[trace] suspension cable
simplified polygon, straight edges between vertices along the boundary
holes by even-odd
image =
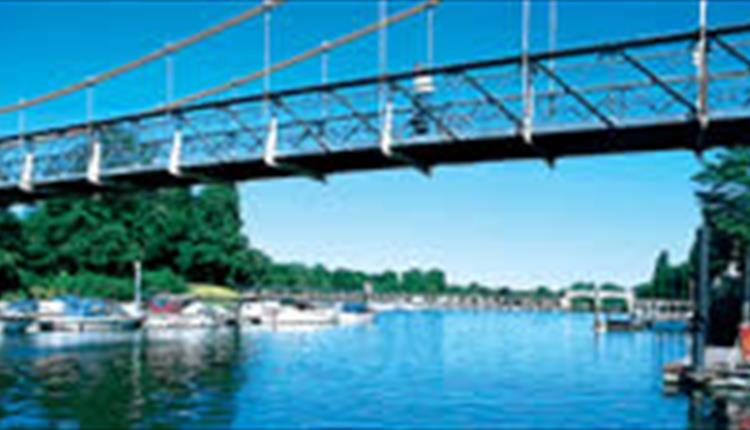
[[[165,99],[166,103],[170,103],[174,97],[174,58],[171,53],[165,56]]]
[[[247,10],[227,20],[203,30],[174,44],[163,47],[135,60],[87,79],[25,101],[0,107],[0,114],[8,113],[44,103],[85,89],[93,85],[101,83],[161,58],[171,53],[177,52],[246,21],[269,9],[279,5],[285,0],[267,0],[261,5]]]
[[[378,111],[380,114],[380,121],[383,122],[385,118],[385,112],[389,97],[388,93],[388,89],[383,79],[387,74],[388,68],[388,37],[387,26],[383,26],[379,31],[378,44],[378,54],[379,76],[381,81],[378,86]],[[379,0],[378,5],[378,18],[381,23],[387,19],[388,13],[388,0]]]
[[[271,55],[271,39],[272,35],[271,20],[272,19],[270,10],[266,10],[264,14],[263,64],[263,68],[267,70],[271,65],[272,58]],[[270,101],[268,100],[268,96],[271,90],[271,74],[268,74],[263,77],[263,90],[264,94],[263,113],[264,118],[268,119],[270,112]],[[264,3],[270,2],[270,0],[264,0]]]
[[[533,114],[533,90],[529,54],[529,42],[531,18],[531,4],[530,0],[523,0],[522,9],[522,38],[521,42],[522,46],[521,71],[523,102],[523,136],[527,144],[531,143]]]
[[[441,0],[427,0],[408,9],[393,15],[382,21],[370,24],[360,29],[331,41],[326,47],[320,45],[282,61],[274,64],[269,67],[229,81],[223,84],[209,88],[177,100],[171,104],[155,108],[151,112],[161,112],[181,107],[195,101],[230,90],[261,78],[268,74],[274,73],[320,55],[324,52],[335,49],[378,31],[384,27],[395,24],[424,11],[428,8],[439,4]]]
[[[94,118],[94,92],[95,88],[93,84],[86,87],[86,120],[89,124],[93,122]]]
[[[18,131],[19,139],[22,143],[25,139],[24,138],[26,127],[26,114],[25,110],[21,109],[18,112]],[[18,103],[23,103],[25,99],[21,98]]]
[[[328,50],[328,41],[322,41],[321,46],[324,50],[321,56],[321,85],[326,86],[329,81],[329,58],[330,54]],[[328,92],[321,92],[321,118],[323,119],[328,116]]]
[[[426,59],[426,68],[429,69],[434,66],[434,27],[435,11],[433,7],[428,9],[426,16]]]
[[[381,76],[387,74],[388,64],[388,30],[386,24],[379,28],[379,42],[378,46],[379,58],[379,69]],[[379,0],[378,7],[379,22],[381,23],[385,22],[388,16],[388,0]]]
[[[554,52],[557,48],[558,18],[558,7],[557,0],[549,0],[548,7],[549,7],[548,14],[548,52]],[[555,89],[555,81],[552,79],[548,79],[548,93],[554,93]],[[550,114],[554,116],[555,106],[555,98],[549,98],[549,106]],[[547,63],[548,68],[553,72],[555,71],[555,61],[553,57]]]

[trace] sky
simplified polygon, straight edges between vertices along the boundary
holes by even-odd
[[[437,168],[430,179],[410,170],[359,173],[332,177],[326,185],[301,178],[240,184],[243,221],[251,243],[276,259],[374,271],[441,267],[452,282],[531,288],[542,284],[558,288],[579,280],[633,285],[649,278],[657,252],[667,249],[675,262],[685,258],[699,215],[691,179],[701,165],[690,152],[667,152],[561,160],[553,170],[538,160]],[[0,53],[4,59],[0,72],[0,105],[43,93],[125,62],[231,16],[258,3],[250,0],[233,2],[1,2]],[[563,47],[692,29],[697,25],[698,1],[630,2],[560,0],[557,45]],[[435,63],[442,64],[517,54],[520,43],[520,3],[509,1],[481,2],[448,0],[436,12]],[[277,61],[371,22],[378,16],[375,1],[336,1],[290,0],[273,13],[272,57]],[[175,95],[179,97],[262,67],[262,24],[256,19],[175,57]],[[163,61],[95,89],[94,116],[98,118],[149,108],[166,100]],[[424,18],[416,18],[389,30],[388,70],[408,70],[426,57]],[[331,55],[330,80],[371,75],[377,71],[377,37],[369,37]],[[25,113],[28,130],[86,118],[85,95],[78,94]],[[737,23],[750,17],[750,2],[709,2],[709,21],[713,26]],[[274,90],[319,82],[319,64],[316,60],[273,77]],[[532,50],[546,50],[548,3],[539,0],[532,7]],[[17,115],[0,115],[0,131],[10,133],[17,131]],[[259,85],[251,85],[231,95],[259,92]],[[390,2],[391,12],[416,2]]]

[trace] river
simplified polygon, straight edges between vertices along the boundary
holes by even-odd
[[[489,311],[429,311],[382,313],[373,325],[340,327],[304,332],[234,331],[230,330],[116,334],[40,334],[0,339],[0,427],[111,428],[115,427],[306,428],[560,428],[685,428],[690,425],[688,398],[663,395],[660,380],[661,365],[685,354],[685,337],[646,332],[593,334],[591,315]]]

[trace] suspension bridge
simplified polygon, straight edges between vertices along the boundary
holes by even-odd
[[[525,159],[538,159],[551,165],[562,157],[680,149],[701,152],[716,146],[744,145],[750,122],[750,23],[710,28],[705,21],[705,2],[701,2],[701,22],[696,28],[681,32],[537,52],[528,50],[528,24],[524,25],[523,45],[518,55],[437,66],[432,62],[432,16],[441,4],[432,0],[407,7],[389,16],[385,12],[372,24],[280,62],[271,64],[266,32],[265,68],[215,87],[133,114],[26,131],[23,113],[45,102],[94,87],[194,44],[257,16],[267,16],[282,3],[269,0],[230,20],[115,69],[48,94],[0,108],[0,114],[19,115],[19,132],[0,137],[0,204],[27,202],[63,195],[180,186],[216,181],[239,181],[301,176],[323,181],[330,175],[347,172],[408,167],[427,174],[437,165]],[[266,81],[274,73],[327,53],[368,35],[380,34],[381,67],[384,60],[385,28],[426,13],[428,20],[428,58],[423,67],[396,73],[381,72],[359,79],[323,83],[271,92]],[[256,80],[263,80],[265,90],[254,95],[205,100]],[[528,22],[528,0],[524,5],[524,22]]]

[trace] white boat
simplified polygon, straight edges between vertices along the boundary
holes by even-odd
[[[246,299],[240,306],[238,312],[238,320],[241,325],[260,325],[271,316],[272,312],[281,306],[278,301],[272,301],[262,300],[252,297],[254,298]]]
[[[145,322],[145,328],[150,329],[183,328],[203,328],[217,326],[216,322],[212,319],[204,315],[196,315],[166,314],[159,314],[157,315],[149,315]]]
[[[387,302],[373,302],[369,303],[370,310],[371,309],[376,312],[389,312],[397,310],[398,306],[396,304]]]
[[[337,323],[339,314],[336,309],[316,306],[311,303],[289,299],[279,301],[250,299],[246,301],[241,305],[239,313],[240,324],[282,326],[323,325],[332,325]]]
[[[36,326],[36,314],[38,309],[38,305],[35,301],[29,300],[25,300],[4,304],[2,312],[0,315],[0,328],[3,334],[19,334],[28,333],[32,328]]]
[[[128,331],[135,330],[141,327],[142,319],[128,315],[116,303],[97,299],[90,299],[71,296],[65,296],[50,300],[39,301],[37,313],[35,316],[39,331],[52,332],[76,332],[99,331]]]
[[[39,327],[39,331],[52,332],[86,332],[131,331],[140,328],[142,322],[141,319],[122,315],[89,316],[49,315],[47,316],[39,317],[37,322]]]
[[[35,324],[35,320],[32,316],[3,314],[0,318],[0,332],[7,334],[20,334],[29,332],[29,329]]]
[[[305,302],[290,301],[285,303],[281,301],[281,306],[271,313],[269,323],[273,325],[332,325],[338,323],[338,312],[332,308],[321,308]]]
[[[200,302],[192,302],[184,307],[178,312],[174,312],[154,313],[150,314],[146,320],[145,327],[152,329],[177,328],[212,328],[230,325],[234,322],[233,315],[221,307],[208,305]]]

